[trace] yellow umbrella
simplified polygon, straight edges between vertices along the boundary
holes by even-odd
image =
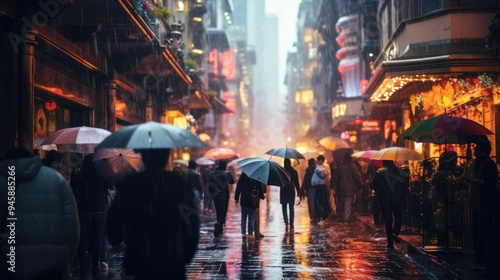
[[[402,147],[388,147],[390,148],[385,148],[380,150],[373,155],[370,159],[375,160],[390,160],[394,161],[415,160],[423,160],[424,158],[422,155],[415,151],[411,149]]]
[[[333,151],[334,150],[344,148],[350,148],[349,144],[341,138],[332,136],[328,136],[319,140],[319,143],[324,147],[328,149]]]

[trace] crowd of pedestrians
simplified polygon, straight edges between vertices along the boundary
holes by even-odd
[[[108,270],[106,252],[109,245],[125,244],[123,273],[136,279],[159,279],[166,275],[176,279],[185,279],[185,266],[195,255],[200,233],[200,214],[211,215],[214,208],[214,236],[222,239],[231,193],[241,210],[241,233],[243,237],[263,238],[259,225],[259,202],[266,199],[267,186],[244,173],[236,179],[227,169],[228,162],[224,159],[215,161],[215,166],[198,166],[194,160],[190,161],[186,170],[166,171],[170,149],[140,150],[145,169],[114,185],[99,177],[93,162],[93,154],[87,154],[69,176],[61,167],[61,154],[51,150],[43,160],[26,149],[16,148],[9,151],[0,161],[0,183],[6,187],[14,165],[16,177],[15,201],[17,222],[16,259],[17,266],[30,269],[19,269],[16,274],[9,273],[8,243],[9,207],[0,208],[0,273],[1,279],[68,279],[71,265],[76,265],[82,275]],[[409,191],[409,174],[391,160],[383,160],[381,168],[371,164],[364,172],[351,156],[353,150],[347,149],[342,153],[332,153],[332,161],[328,163],[324,155],[308,159],[303,178],[299,177],[289,158],[284,158],[284,168],[290,176],[289,183],[280,186],[280,201],[285,232],[293,232],[295,216],[294,209],[296,200],[307,200],[310,222],[322,225],[329,221],[348,224],[356,218],[360,203],[371,209],[376,226],[384,222],[388,248],[393,248],[401,229]],[[475,147],[475,164],[467,180],[478,192],[471,198],[475,252],[478,270],[493,265],[498,258],[497,250],[499,245],[497,238],[500,199],[497,166],[489,157],[491,149],[490,143],[477,143]],[[446,230],[442,223],[446,218],[447,189],[461,174],[456,173],[456,152],[445,152],[440,159],[440,166],[432,179],[433,190],[429,197],[437,229]],[[12,190],[3,186],[0,193],[1,205],[8,205]],[[439,231],[438,244],[446,243],[446,233]],[[372,203],[366,203],[368,189],[374,194]]]

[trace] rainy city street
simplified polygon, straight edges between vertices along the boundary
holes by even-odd
[[[419,265],[398,248],[399,243],[394,250],[385,248],[386,243],[384,230],[373,230],[360,220],[346,224],[330,220],[322,225],[311,224],[307,212],[307,204],[305,200],[295,207],[295,232],[285,232],[279,199],[279,191],[277,187],[269,186],[269,192],[266,200],[261,202],[261,230],[264,235],[261,239],[253,237],[242,238],[240,230],[240,205],[235,205],[232,193],[226,225],[222,236],[215,238],[213,234],[215,214],[201,214],[202,221],[199,248],[191,264],[187,265],[187,279],[193,279],[439,279]],[[134,279],[120,274],[122,270],[121,265],[123,255],[118,247],[110,250],[110,271],[93,277],[89,275],[86,279]]]

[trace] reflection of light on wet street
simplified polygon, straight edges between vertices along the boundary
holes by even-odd
[[[279,188],[271,186],[268,190],[266,201],[261,201],[260,208],[261,221],[260,228],[265,237],[261,239],[252,237],[242,238],[240,224],[240,205],[235,205],[232,193],[226,225],[222,238],[213,238],[213,225],[216,217],[202,215],[203,227],[208,233],[202,234],[198,252],[192,264],[187,267],[189,279],[365,279],[382,278],[401,279],[405,278],[424,279],[435,279],[430,273],[420,270],[410,259],[399,253],[385,250],[385,238],[367,233],[362,222],[354,222],[349,225],[339,224],[332,220],[320,225],[310,223],[306,200],[295,207],[295,232],[285,232],[281,206],[279,202]]]

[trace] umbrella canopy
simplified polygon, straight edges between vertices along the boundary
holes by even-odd
[[[359,159],[370,159],[374,154],[378,152],[378,150],[367,150],[363,151],[359,151],[355,152],[351,155],[351,157]]]
[[[414,124],[404,131],[400,136],[402,138],[412,140],[418,142],[441,144],[461,144],[470,143],[478,141],[481,137],[477,138],[473,136],[481,136],[495,134],[482,125],[474,121],[459,117],[443,115],[420,121]]]
[[[335,150],[342,148],[350,148],[349,144],[341,138],[332,136],[328,136],[319,140],[320,145],[321,145],[327,149],[332,150],[332,151]]]
[[[370,159],[375,160],[390,160],[394,161],[415,160],[423,160],[424,158],[422,155],[415,151],[411,149],[402,147],[388,147],[390,148],[385,148],[380,150],[373,155]]]
[[[96,149],[94,154],[93,161],[98,175],[102,178],[113,184],[115,184],[123,180],[127,176],[138,173],[143,169],[142,159],[140,154],[134,152],[133,149],[111,148],[104,148],[102,149]]]
[[[237,162],[240,170],[244,173],[249,177],[254,179],[266,185],[283,186],[290,184],[290,174],[280,165],[276,162],[266,158],[258,156],[242,159]]]
[[[178,159],[173,161],[176,165],[177,164],[187,166],[188,166],[188,162],[184,160]]]
[[[186,147],[203,147],[207,145],[200,140],[197,136],[186,130],[169,124],[164,124],[152,121],[145,123],[127,126],[113,133],[102,142],[97,148],[125,148],[141,150],[142,149],[166,149]]]
[[[59,152],[63,152],[88,153],[94,153],[94,148],[112,133],[102,128],[80,126],[82,127],[75,127],[62,129],[55,132],[46,139],[40,144],[40,148],[46,145],[56,145]]]
[[[238,155],[238,154],[231,149],[229,148],[215,148],[207,151],[204,155],[204,157],[215,160],[222,159],[231,159],[239,156]]]
[[[305,159],[305,158],[301,153],[294,149],[289,147],[277,147],[270,150],[265,153],[266,154],[272,155],[284,158],[294,159],[298,160],[301,159]]]
[[[215,164],[215,161],[212,160],[206,157],[201,157],[195,160],[195,162],[199,165],[211,165]]]

